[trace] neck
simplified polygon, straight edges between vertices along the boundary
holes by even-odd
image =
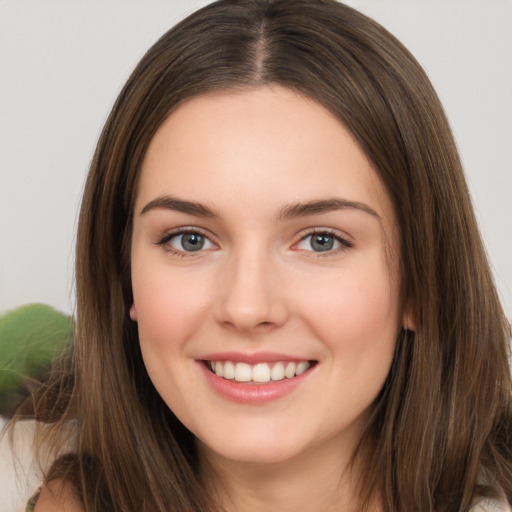
[[[263,463],[230,460],[209,452],[206,447],[200,445],[203,461],[203,476],[206,484],[218,498],[223,510],[227,512],[261,512],[271,510],[282,512],[297,512],[314,510],[320,512],[354,512],[358,510],[355,489],[356,464],[350,462],[351,454],[333,450],[329,445],[323,450],[315,449],[289,460],[281,462]],[[376,511],[380,509],[372,506],[367,510]]]

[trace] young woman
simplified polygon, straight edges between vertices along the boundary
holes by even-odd
[[[353,9],[331,0],[222,0],[197,11],[168,32],[147,52],[122,90],[102,133],[84,192],[77,239],[77,320],[74,348],[33,401],[33,414],[41,423],[41,446],[56,453],[64,440],[73,444],[69,454],[55,458],[35,507],[36,512],[48,510],[203,511],[430,511],[507,510],[512,496],[512,427],[508,340],[510,332],[494,288],[452,135],[439,101],[421,67],[391,34]]]

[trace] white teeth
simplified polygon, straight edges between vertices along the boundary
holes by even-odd
[[[251,367],[249,364],[238,362],[235,366],[235,373],[234,377],[237,382],[250,382],[252,379],[252,372]]]
[[[231,361],[210,361],[208,364],[216,375],[223,378],[240,382],[268,383],[271,381],[278,381],[287,378],[289,379],[302,374],[312,365],[307,361],[302,361],[298,363],[292,362],[277,362],[273,364],[263,363],[259,363],[252,365],[240,362],[235,363]]]
[[[228,361],[224,364],[223,375],[223,377],[231,380],[235,378],[235,366],[232,362]]]
[[[296,366],[296,364],[292,362],[289,362],[286,367],[284,373],[287,378],[291,378],[295,376]]]
[[[296,373],[296,375],[300,375],[306,371],[309,367],[310,366],[309,362],[304,361],[297,364]]]
[[[284,371],[284,367],[282,363],[278,363],[273,366],[273,367],[271,371],[271,377],[272,381],[276,381],[281,380],[283,379],[285,375]]]
[[[256,365],[255,365],[252,371],[252,378],[255,382],[264,383],[269,382],[271,377],[271,372],[269,366],[265,363],[261,363]]]

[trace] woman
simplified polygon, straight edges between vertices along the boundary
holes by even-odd
[[[344,5],[328,0],[222,0],[197,11],[163,36],[142,59],[119,96],[98,143],[83,198],[77,241],[77,326],[74,350],[35,399],[33,415],[49,425],[42,430],[43,446],[57,452],[63,438],[75,442],[70,454],[55,460],[34,510],[149,510],[198,511],[285,510],[466,511],[490,501],[504,510],[512,499],[511,410],[507,343],[510,331],[496,295],[453,139],[438,99],[420,66],[401,44],[376,23]]]

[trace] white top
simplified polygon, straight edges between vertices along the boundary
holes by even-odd
[[[15,448],[16,456],[11,448],[8,435],[0,435],[0,512],[19,512],[24,511],[28,501],[40,484],[41,474],[34,461],[32,441],[35,421],[23,421],[17,424],[13,441]],[[0,417],[0,434],[8,421],[4,418]]]
[[[488,499],[480,501],[478,504],[471,508],[471,512],[511,512],[512,510],[511,506],[508,503],[504,497],[499,500],[488,500]]]

